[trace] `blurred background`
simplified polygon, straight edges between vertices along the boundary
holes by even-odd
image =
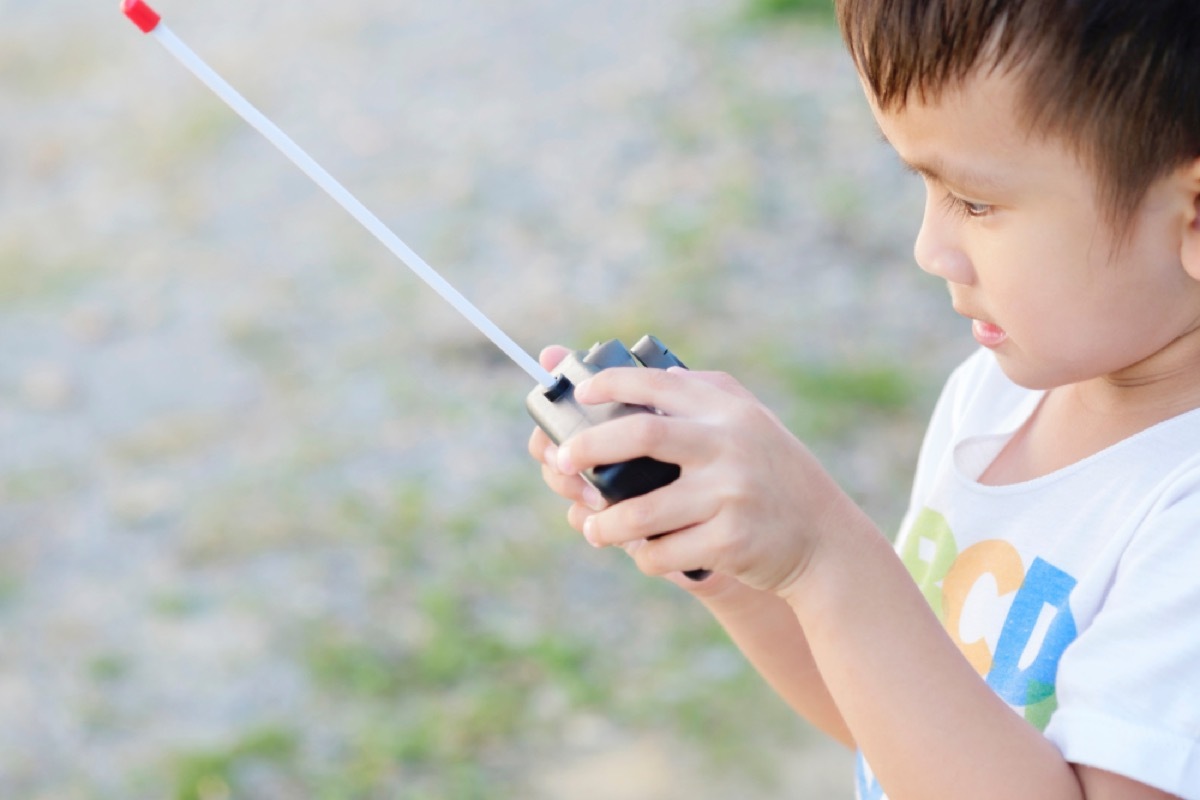
[[[107,0],[0,0],[0,796],[8,798],[507,798],[607,800],[852,797],[851,759],[784,710],[701,609],[674,586],[642,577],[619,551],[593,551],[565,525],[565,503],[546,490],[524,448],[532,426],[522,406],[530,381]],[[153,4],[176,33],[299,142],[527,350],[655,333],[692,367],[728,370],[771,404],[889,533],[898,524],[924,422],[944,376],[971,345],[938,283],[911,263],[922,193],[878,138],[824,0],[350,0],[330,4],[160,0]]]

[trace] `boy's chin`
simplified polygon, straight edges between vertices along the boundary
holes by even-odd
[[[1029,390],[1041,391],[1055,388],[1069,382],[1060,375],[1052,375],[1042,370],[1033,369],[1013,356],[991,348],[989,351],[1006,377],[1016,385]]]

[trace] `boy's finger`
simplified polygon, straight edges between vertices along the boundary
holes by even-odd
[[[691,528],[710,520],[718,511],[718,499],[697,490],[692,479],[682,475],[674,484],[646,495],[628,499],[592,516],[588,521],[584,532],[589,542],[595,546],[622,545],[631,542],[654,537],[675,535],[671,532]]]
[[[700,378],[678,367],[667,370],[638,368],[609,368],[601,371],[575,388],[575,397],[582,403],[618,402],[655,408],[669,415],[695,414],[709,403],[716,402],[728,394],[707,378]]]
[[[582,533],[586,520],[596,512],[581,503],[576,502],[568,509],[567,518],[568,524],[577,532]]]
[[[542,463],[542,476],[544,481],[552,491],[569,500],[581,504],[594,511],[602,510],[607,506],[607,502],[595,488],[578,475],[570,475],[559,472],[552,462]]]
[[[708,569],[700,564],[704,559],[700,542],[704,534],[704,525],[699,525],[694,527],[680,530],[644,542],[631,554],[641,571],[648,575],[663,576],[698,569]]]
[[[535,427],[531,434],[528,444],[528,449],[529,453],[535,460],[553,464],[557,453],[557,447],[543,430],[539,427]]]
[[[539,356],[539,362],[543,368],[550,370],[554,369],[570,351],[568,348],[558,345],[552,345],[543,349]]]
[[[645,456],[667,463],[682,465],[701,459],[713,451],[713,446],[709,439],[715,433],[711,427],[687,419],[649,413],[636,413],[581,431],[558,447],[555,467],[564,474],[575,474],[582,470],[601,465],[614,464]]]

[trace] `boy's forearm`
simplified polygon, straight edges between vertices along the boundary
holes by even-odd
[[[953,644],[887,541],[847,498],[838,526],[787,600],[803,627],[812,656],[849,731],[892,800],[937,800],[968,797],[978,800],[1009,798],[1083,798],[1073,770],[1053,745],[995,695]]]
[[[756,590],[732,580],[717,594],[700,598],[761,676],[792,708],[814,726],[849,748],[855,744],[822,679],[796,616],[786,602],[774,595]]]

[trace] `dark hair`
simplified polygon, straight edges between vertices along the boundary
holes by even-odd
[[[1117,225],[1130,219],[1154,181],[1200,155],[1200,0],[836,0],[842,35],[877,104],[886,111],[901,110],[911,96],[931,100],[979,70],[1012,69],[1023,83],[1022,120],[1036,133],[1063,138],[1096,172],[1103,206]]]

